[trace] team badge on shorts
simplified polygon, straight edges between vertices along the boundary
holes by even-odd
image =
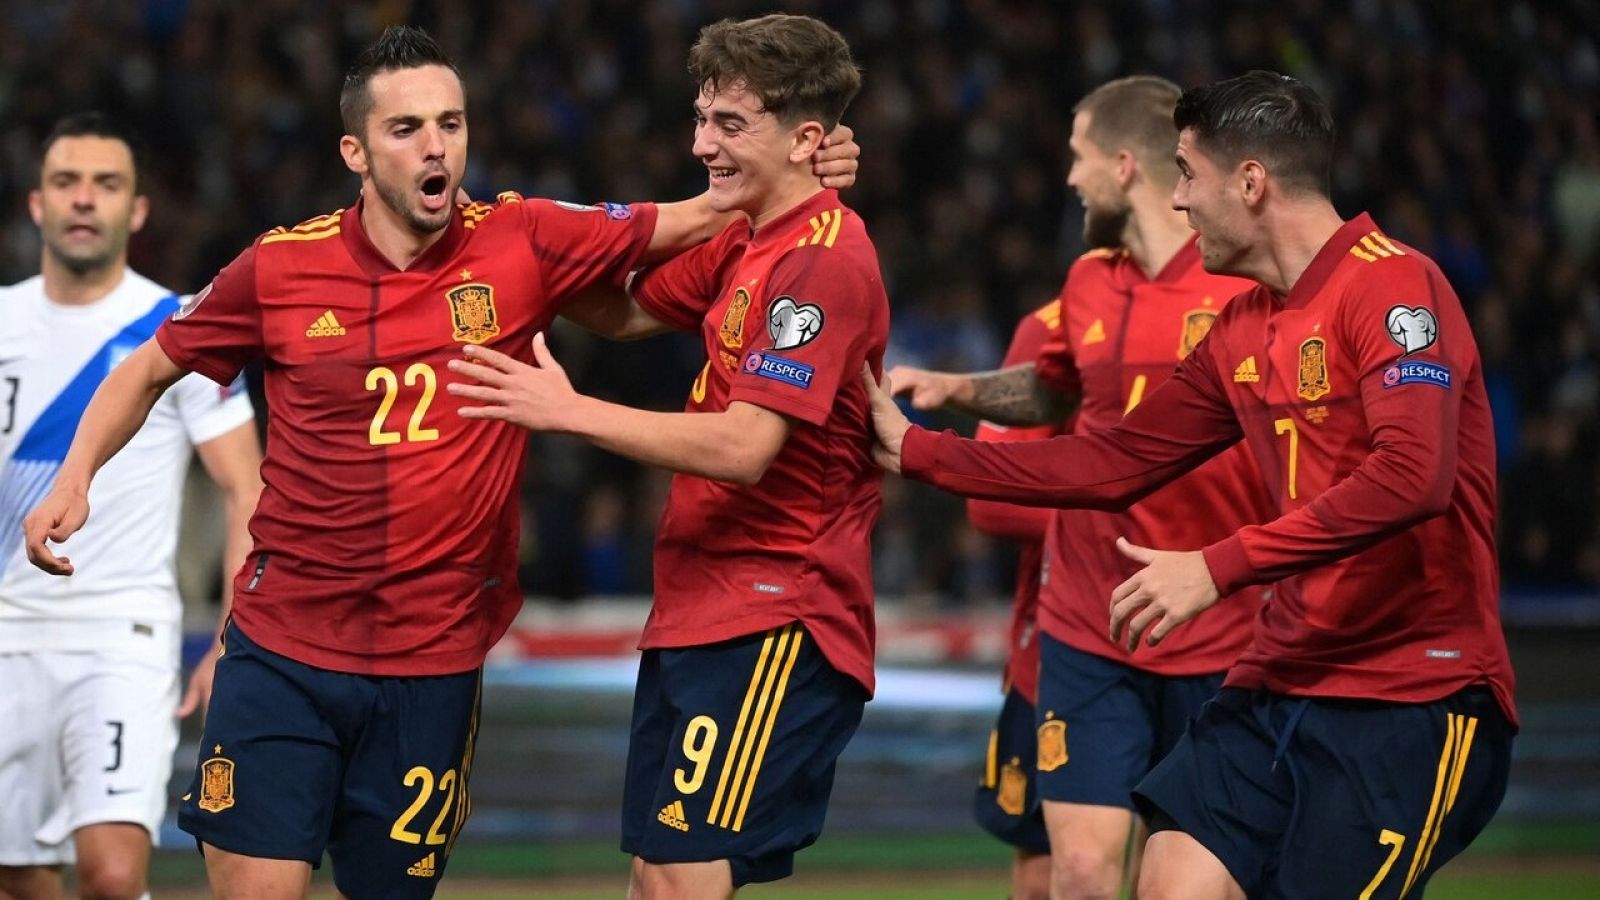
[[[1314,402],[1331,392],[1326,359],[1326,341],[1320,337],[1310,337],[1300,344],[1298,395],[1305,400]]]
[[[500,328],[493,298],[493,286],[481,283],[461,284],[445,293],[450,306],[454,340],[480,344],[498,335]]]
[[[1026,799],[1027,777],[1018,761],[1014,759],[1001,768],[996,797],[996,804],[1008,815],[1019,816],[1026,811]]]
[[[1177,355],[1180,360],[1186,358],[1207,335],[1217,317],[1217,312],[1210,310],[1199,309],[1189,311],[1185,315],[1183,328]]]
[[[735,290],[733,298],[726,310],[719,328],[719,337],[725,347],[731,350],[740,349],[744,344],[743,331],[747,314],[751,301],[751,295],[743,286]]]
[[[1038,727],[1037,765],[1040,772],[1054,771],[1069,761],[1066,739],[1066,724],[1064,720],[1050,719]]]
[[[219,813],[235,805],[234,792],[234,761],[220,756],[215,756],[201,765],[201,795],[197,804],[201,810],[213,813]],[[220,744],[215,751],[220,753]]]

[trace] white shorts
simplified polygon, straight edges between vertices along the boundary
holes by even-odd
[[[174,716],[179,694],[179,675],[171,655],[129,640],[126,648],[85,652],[0,653],[0,799],[0,865],[50,865],[75,862],[73,833],[84,825],[128,821],[143,826],[155,841],[167,804],[167,787],[178,737],[178,724]]]

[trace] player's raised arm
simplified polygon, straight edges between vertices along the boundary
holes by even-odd
[[[646,262],[662,260],[704,243],[732,223],[744,217],[743,213],[736,211],[717,212],[712,205],[710,190],[689,200],[659,204],[655,229],[644,256]],[[853,141],[853,130],[840,123],[823,138],[821,146],[811,155],[812,171],[824,187],[842,189],[853,186],[859,163],[860,147]]]
[[[82,527],[89,513],[88,490],[95,473],[135,435],[164,391],[186,373],[169,358],[153,337],[144,343],[112,370],[88,404],[50,494],[23,519],[27,555],[32,563],[50,574],[69,575],[74,571],[69,559],[55,556],[46,541],[62,542]]]

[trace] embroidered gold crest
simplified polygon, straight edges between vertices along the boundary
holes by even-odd
[[[1040,772],[1053,771],[1068,762],[1068,753],[1066,739],[1066,724],[1064,720],[1052,719],[1039,726],[1037,733],[1037,765]]]
[[[1204,338],[1208,333],[1217,317],[1217,313],[1211,310],[1199,309],[1186,312],[1180,343],[1177,354],[1179,359],[1186,358]]]
[[[996,798],[997,805],[1008,815],[1019,816],[1026,811],[1026,798],[1027,778],[1016,758],[1002,767]]]
[[[201,794],[197,805],[204,811],[218,813],[235,805],[233,776],[235,765],[232,760],[221,757],[214,757],[201,764]]]
[[[743,330],[752,295],[743,287],[735,289],[734,295],[725,313],[719,329],[719,336],[724,346],[732,350],[737,350],[743,347]]]
[[[1329,383],[1326,356],[1326,343],[1322,337],[1310,337],[1300,344],[1298,394],[1302,399],[1313,402],[1327,395],[1331,390]]]
[[[459,285],[445,293],[450,306],[454,340],[480,344],[498,335],[500,328],[493,298],[493,286],[475,282]]]

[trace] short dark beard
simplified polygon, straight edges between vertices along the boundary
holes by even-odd
[[[1113,210],[1096,210],[1086,206],[1084,214],[1084,237],[1087,247],[1091,249],[1119,247],[1123,242],[1123,235],[1131,215],[1131,206]]]
[[[421,218],[410,209],[408,191],[397,190],[374,177],[373,181],[383,202],[395,213],[405,220],[412,230],[420,234],[429,234],[442,230],[449,225],[451,208],[449,204],[440,212],[441,219],[438,224]]]
[[[89,257],[74,257],[58,250],[46,242],[46,250],[61,265],[76,276],[82,276],[108,268],[117,260],[119,254],[116,248],[109,246],[106,252]]]

